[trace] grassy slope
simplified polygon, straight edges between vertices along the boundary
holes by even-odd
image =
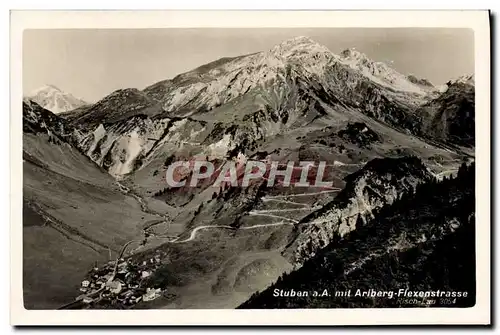
[[[59,144],[49,143],[44,135],[25,135],[23,146],[24,151],[23,176],[23,196],[25,207],[23,238],[24,278],[23,282],[26,308],[53,308],[72,300],[79,293],[76,289],[83,275],[96,261],[100,262],[107,261],[109,257],[108,247],[116,252],[127,240],[141,238],[141,224],[158,217],[142,212],[136,200],[120,193],[112,178],[79,152],[65,143]]]
[[[169,254],[170,263],[165,266],[155,273],[153,282],[167,291],[171,298],[162,298],[137,308],[178,308],[182,309],[191,308],[234,308],[249,298],[251,294],[257,290],[262,290],[278,278],[281,273],[291,270],[291,266],[281,254],[282,246],[286,245],[288,237],[292,232],[292,228],[288,226],[282,226],[240,231],[227,229],[215,229],[199,231],[194,240],[189,242],[177,244],[164,244],[160,248]],[[265,223],[264,219],[259,223]]]

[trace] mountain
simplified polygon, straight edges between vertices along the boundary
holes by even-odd
[[[49,140],[56,141],[62,141],[65,139],[70,138],[73,128],[68,126],[64,120],[48,110],[42,107],[34,101],[28,99],[24,99],[23,104],[23,133],[32,134],[37,134],[41,133],[48,136]]]
[[[25,307],[39,309],[56,308],[74,299],[74,292],[78,290],[81,277],[95,262],[102,264],[118,253],[124,242],[142,237],[142,224],[162,217],[150,212],[143,212],[140,204],[130,195],[124,193],[114,178],[81,152],[76,145],[81,134],[64,119],[30,100],[24,100],[23,105],[23,285]]]
[[[44,108],[51,111],[56,114],[64,113],[85,105],[88,103],[68,93],[64,92],[55,86],[53,85],[45,85],[32,92],[27,98],[37,103]]]
[[[474,307],[476,286],[475,271],[475,235],[474,164],[468,166],[462,165],[457,177],[439,182],[429,181],[418,185],[415,189],[393,203],[383,206],[366,225],[361,219],[357,229],[343,237],[335,236],[333,242],[323,248],[299,269],[284,275],[263,292],[257,293],[239,307],[243,309],[304,308],[348,308],[415,307]],[[403,291],[461,292],[462,296],[447,298],[443,296],[408,298],[396,294]],[[378,295],[379,291],[393,294]]]
[[[460,83],[475,86],[475,77],[472,73],[472,75],[463,75],[459,77],[456,79],[450,81],[449,84],[458,83]]]
[[[415,76],[411,74],[407,76],[407,79],[412,83],[421,86],[421,87],[434,88],[433,84],[426,79],[424,78],[418,78]]]
[[[81,148],[95,161],[117,175],[124,175],[153,163],[152,172],[162,166],[154,163],[157,153],[170,151],[182,145],[183,155],[208,154],[206,147],[213,146],[219,148],[215,154],[220,158],[230,152],[241,150],[244,154],[266,138],[306,126],[328,123],[334,112],[342,118],[353,110],[382,123],[409,133],[422,134],[424,122],[416,110],[431,99],[419,86],[412,83],[404,76],[382,63],[369,60],[366,56],[352,49],[346,50],[339,56],[333,54],[325,47],[306,37],[299,37],[282,42],[267,51],[239,57],[221,59],[175,77],[152,85],[143,90],[127,89],[114,92],[97,103],[74,111],[67,119],[88,134]],[[124,155],[127,159],[116,159]],[[171,127],[175,121],[177,126]]]

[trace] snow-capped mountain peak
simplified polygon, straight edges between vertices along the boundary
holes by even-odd
[[[37,103],[42,107],[56,114],[57,114],[69,111],[87,104],[86,102],[81,99],[77,98],[70,94],[63,91],[57,87],[51,84],[47,84],[33,91],[28,97],[30,99]]]
[[[376,82],[382,85],[390,87],[398,91],[403,91],[422,94],[425,93],[423,89],[409,80],[406,76],[398,72],[383,62],[377,62],[368,58],[365,54],[353,48],[349,48],[341,52],[340,57],[341,62],[360,72],[367,77]]]
[[[278,97],[289,88],[288,76],[297,76],[304,80],[309,80],[320,83],[325,87],[338,85],[342,86],[341,81],[348,80],[349,87],[355,87],[359,81],[373,82],[389,89],[390,94],[403,95],[411,95],[403,99],[411,100],[413,96],[423,96],[427,95],[428,88],[410,81],[406,75],[401,74],[384,63],[371,60],[364,54],[354,48],[345,50],[339,55],[334,54],[325,46],[320,44],[308,37],[300,36],[283,41],[265,51],[238,57],[222,59],[202,66],[184,74],[177,75],[174,79],[155,84],[145,89],[145,94],[159,101],[166,112],[172,112],[177,111],[177,116],[182,115],[186,116],[201,108],[208,111],[250,92],[257,93],[272,86]],[[355,75],[347,75],[345,71]]]

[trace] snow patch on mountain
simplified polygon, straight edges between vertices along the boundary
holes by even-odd
[[[227,152],[233,148],[234,146],[231,145],[231,135],[229,134],[225,134],[221,140],[215,143],[209,145],[205,152],[213,159],[214,158],[224,158]]]
[[[408,95],[412,99],[424,97],[432,88],[432,84],[415,77],[408,77],[398,72],[382,62],[375,62],[362,53],[354,49],[347,49],[339,55],[335,55],[326,47],[307,37],[301,36],[284,41],[266,51],[230,59],[224,59],[204,65],[187,73],[179,75],[166,84],[157,83],[145,90],[146,94],[151,91],[152,95],[162,103],[163,109],[169,112],[176,112],[180,115],[191,115],[200,110],[210,111],[250,92],[278,92],[277,98],[288,89],[290,77],[299,77],[303,79],[313,80],[327,87],[334,80],[331,76],[348,77],[352,81],[343,84],[353,88],[362,80],[370,81],[388,88],[395,95]],[[342,67],[349,70],[354,70],[358,76],[347,75]]]
[[[326,47],[316,42],[310,38],[303,36],[293,38],[289,39],[275,46],[269,50],[268,55],[272,55],[278,58],[284,59],[308,57],[320,56],[321,55],[327,56],[328,59],[334,56],[330,50]]]
[[[92,144],[87,152],[87,155],[90,156],[95,150],[100,141],[103,139],[106,134],[106,131],[103,125],[101,124],[94,130],[93,135],[93,137],[94,139]]]
[[[136,159],[141,152],[144,145],[144,138],[140,137],[136,129],[129,134],[129,135],[125,137],[121,137],[118,142],[117,149],[121,154],[120,160],[114,162],[109,171],[112,175],[119,176],[132,172],[135,159]]]

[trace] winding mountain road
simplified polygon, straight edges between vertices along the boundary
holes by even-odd
[[[321,206],[317,206],[313,207],[295,208],[284,209],[280,209],[260,210],[253,210],[248,213],[251,215],[257,214],[274,213],[281,213],[292,212],[310,210],[317,210],[321,208]]]
[[[266,224],[259,224],[251,226],[245,227],[241,227],[237,229],[241,230],[247,230],[259,228],[275,226],[285,225],[289,225],[294,226],[294,223],[283,221],[279,221],[281,222]]]
[[[293,205],[297,205],[301,206],[305,208],[310,208],[310,205],[302,203],[285,200],[282,200],[274,198],[268,198],[264,197],[262,198],[261,198],[263,202],[276,202]]]
[[[437,173],[433,173],[434,177],[440,179],[442,179],[444,176],[452,174],[457,172],[458,170],[458,168],[455,168],[447,170]]]
[[[293,219],[287,218],[284,217],[271,214],[261,213],[256,213],[252,211],[251,211],[247,214],[254,216],[265,216],[279,219],[286,220],[291,222],[298,223],[299,221]]]
[[[198,231],[202,230],[215,229],[228,229],[237,231],[238,230],[248,230],[275,226],[286,225],[294,225],[293,223],[282,221],[276,223],[262,224],[255,225],[251,226],[243,227],[236,228],[231,226],[225,225],[209,225],[201,226],[197,227],[191,231],[189,238],[179,241],[176,239],[165,243],[185,243],[194,240]],[[288,219],[291,221],[298,222],[297,220]]]
[[[189,237],[179,241],[180,236],[173,238],[170,236],[163,236],[152,234],[153,237],[171,239],[165,242],[175,244],[186,243],[192,241],[196,238],[198,232],[202,230],[216,229],[246,230],[284,225],[293,225],[299,222],[298,220],[272,214],[273,213],[288,212],[308,210],[316,210],[320,208],[319,206],[311,207],[310,205],[284,200],[289,197],[298,197],[332,193],[340,191],[340,188],[331,188],[333,189],[323,191],[306,193],[272,196],[265,196],[261,198],[263,202],[273,201],[303,206],[303,208],[282,209],[270,210],[255,210],[248,212],[249,215],[256,216],[265,216],[280,219],[281,221],[273,223],[252,225],[254,226],[242,227],[237,228],[227,225],[205,225],[194,228],[190,233]],[[134,197],[140,205],[142,210],[145,212],[164,217],[160,214],[151,212],[142,198],[134,193],[127,187],[117,181],[117,184],[123,193]],[[113,274],[116,274],[119,259],[123,256],[125,250],[128,245],[134,242],[141,242],[137,240],[131,240],[124,244],[116,260]]]
[[[330,190],[323,191],[308,193],[304,193],[292,194],[284,195],[270,196],[266,196],[262,197],[263,202],[264,201],[268,201],[270,199],[281,199],[291,197],[295,197],[308,196],[320,194],[331,193],[338,192],[342,189],[338,188],[333,188]]]

